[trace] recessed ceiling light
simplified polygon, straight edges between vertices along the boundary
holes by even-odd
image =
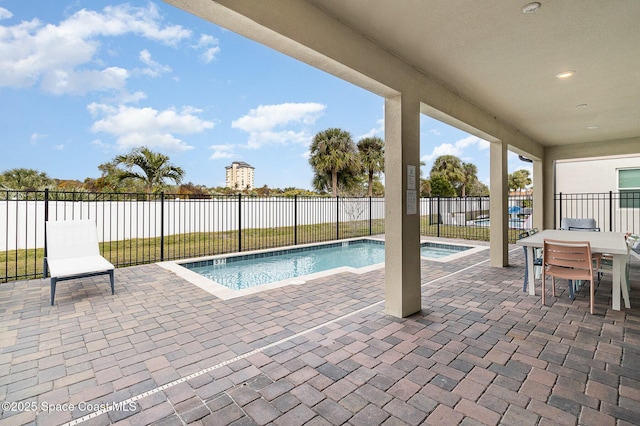
[[[541,6],[541,3],[537,2],[533,2],[526,4],[522,9],[522,13],[523,13],[527,14],[536,12]]]
[[[580,104],[576,105],[577,108],[587,108],[588,105],[585,103]]]
[[[597,125],[590,125],[592,126],[588,126],[587,129],[592,130],[598,129],[600,127]]]
[[[569,70],[556,74],[556,77],[560,79],[564,79],[572,77],[574,74],[575,76],[575,71],[571,70]]]

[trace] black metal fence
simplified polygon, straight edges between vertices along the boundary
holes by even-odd
[[[44,232],[46,221],[82,219],[91,219],[96,221],[102,254],[117,267],[148,263],[318,242],[384,233],[384,198],[277,197],[259,198],[240,195],[191,198],[177,194],[99,193],[52,191],[18,191],[2,190],[0,194],[0,282],[41,277],[46,247]]]
[[[65,192],[61,191],[18,191],[2,190],[0,194],[0,282],[37,278],[41,276],[46,249],[44,233],[45,221],[53,220],[94,219],[97,224],[102,254],[117,267],[230,253],[380,234],[384,234],[384,198],[276,197],[259,198],[240,195],[190,198],[183,195],[170,194]],[[464,198],[429,198],[420,200],[421,234],[427,236],[489,240],[489,197],[468,197]],[[526,227],[526,219],[530,214],[531,198],[510,198],[510,241],[514,242],[520,229]]]
[[[560,193],[555,195],[555,220],[554,227],[559,228],[562,218],[594,218],[598,227],[603,231],[614,232],[623,232],[640,233],[640,191],[627,191],[625,192],[591,193]]]

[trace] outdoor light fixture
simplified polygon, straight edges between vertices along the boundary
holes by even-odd
[[[536,12],[541,6],[541,3],[537,2],[533,2],[526,4],[522,9],[522,13],[528,14]]]
[[[556,77],[560,79],[566,79],[572,77],[574,74],[575,76],[575,71],[571,70],[567,70],[569,71],[566,71],[556,74]]]

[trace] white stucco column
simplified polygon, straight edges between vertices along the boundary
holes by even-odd
[[[490,262],[491,266],[500,267],[508,266],[508,186],[507,179],[508,173],[507,148],[507,144],[501,141],[490,143]]]
[[[540,229],[552,229],[560,227],[560,217],[556,224],[555,209],[555,158],[547,153],[545,148],[545,154],[542,163],[542,171],[544,182],[546,182],[544,193],[542,195],[544,201],[542,206],[544,214],[543,215],[543,225]]]
[[[544,199],[543,197],[546,185],[543,173],[543,160],[533,160],[533,213],[533,227],[543,231],[544,227]]]
[[[406,317],[421,310],[420,238],[419,186],[420,160],[420,103],[415,99],[410,99],[406,94],[385,98],[385,262],[385,313],[397,317]]]

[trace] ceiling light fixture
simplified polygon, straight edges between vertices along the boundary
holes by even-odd
[[[587,129],[592,130],[598,129],[600,127],[597,125],[590,125],[592,126],[588,126]]]
[[[572,77],[576,72],[572,70],[567,70],[569,71],[566,71],[556,74],[556,77],[560,79],[566,79]]]
[[[576,105],[577,109],[578,108],[584,109],[582,108],[587,108],[588,105],[585,103],[580,104]]]
[[[522,9],[522,13],[528,14],[536,12],[541,6],[541,3],[537,2],[533,2],[526,4]]]

